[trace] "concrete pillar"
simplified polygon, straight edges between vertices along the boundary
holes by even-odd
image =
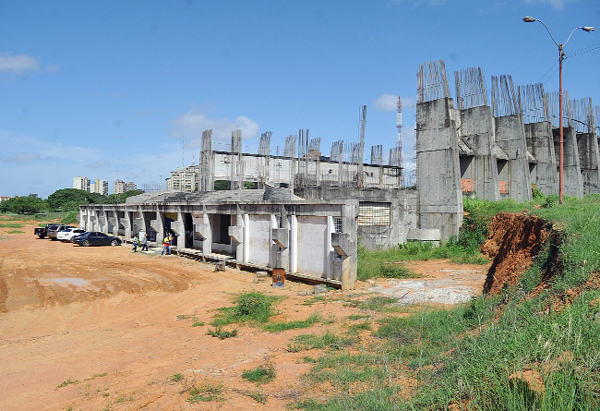
[[[583,197],[584,193],[583,186],[583,180],[581,172],[581,167],[578,144],[575,129],[571,127],[563,127],[563,143],[564,153],[563,176],[563,194],[566,196]],[[560,134],[559,129],[554,129],[553,131],[555,147],[555,152],[559,154]]]
[[[577,141],[579,152],[583,185],[583,194],[586,195],[600,192],[600,173],[599,166],[600,156],[597,137],[595,133],[581,133],[577,135]]]
[[[156,232],[156,245],[162,245],[164,238],[164,219],[160,210],[158,206],[156,208],[156,216],[154,220],[150,220],[150,225],[152,229]]]
[[[131,219],[131,215],[130,211],[125,208],[124,213],[124,217],[121,221],[124,227],[124,234],[125,238],[131,238],[132,236],[132,227],[133,225]]]
[[[420,209],[419,215],[421,228],[432,229],[440,229],[442,240],[446,241],[452,236],[458,236],[458,231],[463,219],[463,207],[458,141],[456,133],[456,116],[452,100],[447,97],[429,102],[419,103],[417,107],[416,151],[417,157],[417,183],[419,195]]]
[[[462,140],[472,148],[474,155],[470,163],[470,173],[468,178],[472,178],[473,188],[473,192],[475,196],[481,199],[496,201],[500,199],[499,184],[497,164],[497,160],[493,150],[495,143],[493,119],[490,106],[480,106],[460,111],[461,118],[460,133]],[[464,170],[461,169],[461,175],[464,175]]]
[[[297,219],[296,215],[290,215],[291,225],[289,246],[290,252],[289,250],[290,255],[289,259],[290,265],[289,272],[293,273],[297,272]]]
[[[551,123],[547,121],[537,123],[525,124],[525,132],[528,150],[535,158],[537,162],[535,166],[536,170],[531,181],[545,195],[558,194],[558,164],[553,140]]]
[[[496,142],[501,149],[508,155],[508,180],[506,183],[508,197],[520,202],[532,200],[531,183],[529,173],[529,160],[527,154],[527,147],[523,122],[521,115],[509,115],[495,118],[496,133]]]

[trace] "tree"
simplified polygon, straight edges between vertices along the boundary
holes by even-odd
[[[17,197],[4,201],[0,205],[0,212],[8,212],[20,214],[34,214],[48,209],[48,203],[40,198],[38,198],[37,194],[30,194],[27,196]]]
[[[52,210],[57,211],[76,211],[79,209],[79,205],[84,204],[92,204],[96,203],[104,197],[96,193],[90,193],[84,190],[69,188],[57,190],[49,196],[47,200]]]
[[[127,198],[145,193],[141,190],[130,190],[126,192],[118,194],[113,194],[106,196],[102,202],[105,204],[114,204],[125,203]]]

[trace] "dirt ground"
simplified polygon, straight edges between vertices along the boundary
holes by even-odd
[[[311,365],[299,361],[302,357],[320,355],[314,351],[291,353],[285,349],[292,338],[301,334],[318,334],[331,327],[341,327],[348,315],[357,313],[357,309],[334,301],[310,305],[302,304],[314,298],[306,293],[312,286],[299,282],[287,281],[283,289],[272,288],[269,281],[254,283],[254,274],[228,269],[224,272],[213,272],[213,266],[175,256],[165,257],[131,252],[130,246],[86,248],[35,237],[32,224],[18,229],[26,233],[7,233],[16,229],[0,228],[0,411],[25,410],[156,410],[202,409],[245,410],[249,409],[280,410],[307,390],[300,377],[309,370]],[[335,319],[334,324],[316,324],[313,328],[271,333],[247,326],[239,327],[238,337],[220,340],[206,334],[216,309],[229,305],[236,294],[254,290],[285,297],[277,307],[280,312],[275,321],[305,320],[313,312]],[[417,262],[408,267],[431,276],[432,272],[462,272],[461,285],[467,283],[481,291],[487,266],[456,265],[446,262]],[[189,404],[186,393],[180,392],[195,379],[196,386],[208,383],[223,386],[222,401]],[[277,374],[274,381],[259,387],[242,379],[242,372],[264,364],[267,360],[274,364]],[[330,291],[327,296],[363,298],[386,284],[380,280],[371,284],[361,283],[351,292]],[[259,391],[268,398],[264,405],[249,395]],[[170,377],[182,373],[184,381],[174,382]],[[204,326],[191,327],[194,322],[206,322]]]

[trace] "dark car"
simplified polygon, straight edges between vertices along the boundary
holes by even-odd
[[[91,246],[104,245],[117,246],[121,245],[121,239],[117,237],[109,236],[103,233],[99,232],[86,232],[82,234],[77,236],[76,236],[71,239],[72,242],[81,246]]]

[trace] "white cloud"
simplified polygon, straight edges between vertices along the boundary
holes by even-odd
[[[379,110],[389,112],[397,112],[398,95],[390,94],[384,94],[379,97],[373,101],[376,109]],[[402,98],[403,109],[409,108],[413,108],[415,106],[414,99],[409,97],[407,98]]]
[[[87,168],[98,168],[107,167],[111,165],[110,163],[104,160],[99,160],[90,164],[86,165]]]
[[[174,138],[180,138],[185,135],[186,145],[189,140],[191,147],[198,146],[203,130],[212,129],[212,133],[213,141],[219,140],[226,141],[231,138],[231,132],[236,129],[242,129],[242,137],[244,140],[258,138],[259,125],[248,117],[242,116],[238,116],[234,121],[227,118],[211,118],[198,107],[194,106],[187,112],[179,116],[170,122],[173,127],[171,134]]]
[[[3,161],[8,162],[24,163],[39,160],[40,158],[39,154],[35,153],[17,153],[3,159]]]
[[[527,3],[549,3],[554,9],[558,10],[562,10],[564,6],[565,5],[574,1],[575,0],[526,0]]]
[[[36,71],[40,71],[40,64],[34,57],[24,54],[17,55],[13,56],[7,53],[2,53],[0,56],[0,73],[21,76],[25,76],[31,72]]]

